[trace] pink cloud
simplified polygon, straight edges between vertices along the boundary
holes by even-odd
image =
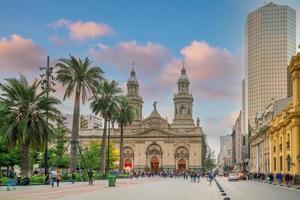
[[[242,66],[240,60],[234,55],[227,50],[211,46],[207,42],[193,41],[191,44],[181,49],[181,53],[185,61],[185,65],[191,84],[191,91],[195,94],[203,98],[213,99],[234,98],[239,98],[240,81],[242,74]],[[179,77],[182,65],[180,60],[173,58],[164,69],[160,77],[162,83],[164,83],[167,87],[174,83],[174,77]]]
[[[108,63],[113,65],[120,69],[125,69],[123,68],[129,66],[133,60],[137,69],[142,72],[147,73],[152,73],[156,72],[166,63],[167,63],[172,56],[171,51],[167,48],[159,44],[149,42],[145,44],[140,44],[135,41],[127,41],[125,42],[120,42],[117,46],[111,47],[107,46],[103,44],[98,45],[98,47],[90,50],[90,55],[100,62]]]
[[[46,50],[40,47],[33,43],[31,39],[24,38],[21,36],[16,34],[12,34],[9,38],[0,38],[0,69],[7,72],[29,72],[35,69],[39,69],[37,68],[45,63],[47,54]]]
[[[81,21],[72,21],[65,19],[59,19],[59,20],[47,26],[54,28],[59,28],[64,27],[70,31],[70,38],[74,40],[83,41],[85,41],[91,39],[95,39],[109,34],[113,32],[111,28],[111,27],[104,23],[99,23],[92,21],[83,22]]]

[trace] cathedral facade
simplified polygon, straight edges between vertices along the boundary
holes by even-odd
[[[153,110],[149,116],[143,119],[142,111],[143,109],[143,99],[139,93],[139,83],[133,68],[127,83],[127,96],[130,103],[135,108],[135,118],[133,123],[129,126],[125,127],[124,134],[124,168],[128,169],[153,171],[157,172],[161,170],[186,171],[187,170],[201,170],[205,155],[206,144],[205,136],[200,125],[199,117],[195,125],[193,117],[193,97],[189,91],[190,81],[183,66],[177,82],[178,88],[178,92],[174,96],[173,100],[174,104],[174,117],[173,122],[169,124],[168,121],[161,116],[157,108],[157,100],[153,104]],[[101,141],[103,131],[98,129],[80,129],[79,141],[83,146],[88,145],[92,140]],[[112,128],[110,132],[110,137],[114,144],[115,148],[119,148],[120,130],[117,128]]]

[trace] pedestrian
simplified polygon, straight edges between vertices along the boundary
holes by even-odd
[[[212,173],[210,173],[208,174],[209,182],[210,186],[213,179],[213,177]]]
[[[61,175],[61,170],[59,169],[57,169],[57,178],[56,179],[57,183],[57,187],[59,187],[59,182],[60,184],[62,173]]]
[[[13,188],[14,191],[15,189],[16,182],[14,178],[15,176],[14,172],[11,168],[8,172],[8,180],[7,187],[7,191],[10,191],[10,186],[14,187]]]
[[[50,172],[51,180],[52,189],[54,186],[55,181],[56,183],[57,174],[56,170],[52,169]]]
[[[198,171],[197,175],[198,183],[200,182],[200,173]]]
[[[197,173],[195,171],[194,175],[193,179],[194,177],[194,183],[196,183]]]
[[[72,170],[71,176],[72,180],[72,184],[76,183],[75,182],[76,176],[74,170]]]
[[[94,172],[90,169],[89,168],[88,175],[89,181],[89,185],[93,185],[93,176]]]
[[[290,179],[290,178],[289,174],[286,174],[285,177],[286,184],[288,187]]]

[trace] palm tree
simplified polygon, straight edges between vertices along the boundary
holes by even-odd
[[[6,79],[6,84],[0,84],[1,93],[0,100],[1,107],[0,114],[3,120],[2,120],[0,132],[2,133],[7,144],[12,145],[20,144],[21,148],[21,176],[30,176],[31,172],[31,164],[30,149],[31,147],[38,148],[42,148],[45,144],[46,139],[53,134],[54,128],[53,124],[59,122],[61,118],[61,112],[55,107],[60,104],[59,100],[53,97],[47,97],[48,90],[39,91],[40,81],[36,80],[30,85],[22,74],[19,79],[14,78]],[[46,120],[48,119],[50,123]]]
[[[124,162],[124,141],[123,132],[124,126],[130,125],[133,122],[135,113],[134,111],[134,107],[131,105],[129,103],[126,97],[120,97],[119,106],[119,110],[116,116],[116,121],[119,123],[120,127],[120,154],[119,169],[119,173],[122,174],[123,174]]]
[[[103,79],[103,72],[101,68],[91,66],[92,62],[87,58],[83,60],[79,58],[78,59],[70,55],[70,57],[65,59],[59,59],[60,62],[55,65],[58,67],[57,78],[66,88],[63,99],[69,98],[75,91],[75,97],[73,115],[72,133],[71,150],[71,162],[70,167],[72,171],[76,171],[77,159],[78,159],[77,152],[77,146],[79,131],[80,105],[86,101],[89,96],[95,93],[97,87]]]
[[[106,160],[105,149],[106,151],[106,142],[107,136],[106,131],[111,127],[107,127],[107,123],[108,123],[114,118],[112,117],[116,115],[118,108],[118,97],[117,95],[122,92],[121,88],[118,87],[118,83],[115,81],[104,80],[100,86],[99,84],[98,90],[98,94],[94,96],[90,105],[92,112],[96,114],[96,115],[101,114],[101,115],[104,119],[104,126],[102,140],[101,147],[100,168],[100,172],[103,173],[105,172]]]

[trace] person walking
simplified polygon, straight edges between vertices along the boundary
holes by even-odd
[[[212,173],[209,173],[208,175],[209,181],[210,186],[211,185],[213,178],[213,177]]]
[[[200,181],[200,173],[198,171],[197,176],[198,184]]]
[[[55,181],[56,183],[57,174],[56,170],[52,169],[50,172],[51,181],[52,189],[54,186]]]
[[[57,178],[56,179],[57,183],[57,187],[59,187],[59,182],[60,184],[62,173],[61,175],[61,170],[59,169],[57,169]]]
[[[14,178],[15,176],[14,172],[11,168],[8,172],[8,180],[7,187],[7,191],[10,191],[10,186],[14,187],[13,188],[14,191],[15,189],[16,182]]]
[[[73,170],[71,174],[72,182],[73,185],[75,182],[76,176],[74,170]]]
[[[94,172],[90,169],[88,171],[89,185],[93,185],[93,176]]]

